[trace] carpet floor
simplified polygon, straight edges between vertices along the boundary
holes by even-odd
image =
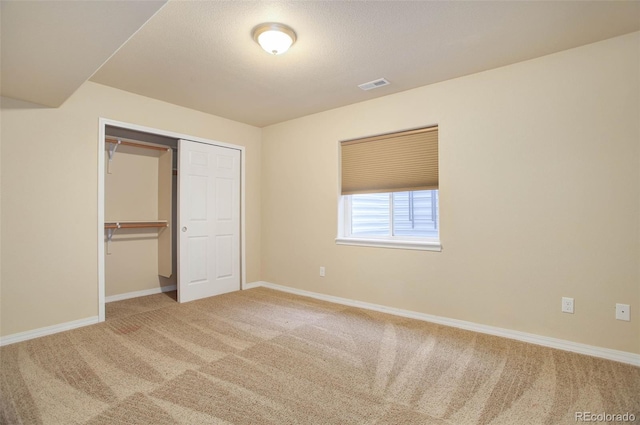
[[[576,412],[631,414],[640,422],[640,368],[620,363],[312,299],[263,288],[256,288],[179,305],[164,294],[108,304],[106,322],[0,348],[0,424],[90,424],[95,425],[150,424],[449,424],[576,424]]]

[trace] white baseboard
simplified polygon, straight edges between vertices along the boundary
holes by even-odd
[[[605,348],[549,337],[475,323],[401,309],[344,298],[307,291],[262,281],[246,284],[244,290],[262,286],[276,290],[313,298],[326,301],[390,314],[453,327],[511,339],[562,350],[630,364],[636,366],[640,366],[640,354],[633,353]]]
[[[49,326],[28,331],[8,335],[0,338],[0,346],[2,346],[24,341],[73,329],[89,325],[95,324],[99,322],[98,316],[94,316],[88,318],[67,322],[56,325]]]
[[[145,290],[137,291],[121,294],[109,296],[105,297],[105,303],[124,300],[134,298],[151,295],[157,294],[165,292],[173,291],[177,289],[176,284],[167,286]]]
[[[246,283],[243,285],[242,290],[246,290],[267,285],[267,282],[259,281],[255,281],[257,282]]]

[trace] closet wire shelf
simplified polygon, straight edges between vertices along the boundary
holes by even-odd
[[[105,229],[110,229],[133,228],[155,228],[168,227],[168,223],[165,219],[160,221],[132,221],[110,222],[105,222]]]
[[[137,142],[125,140],[119,138],[115,139],[106,137],[105,142],[109,144],[108,153],[107,174],[111,174],[111,164],[117,149],[120,145],[140,148],[153,150],[164,151],[170,151],[173,149],[171,147]]]
[[[131,221],[109,222],[104,223],[105,230],[107,230],[107,254],[110,254],[110,243],[115,232],[119,229],[146,228],[166,228],[170,226],[166,220],[161,220],[159,221]]]

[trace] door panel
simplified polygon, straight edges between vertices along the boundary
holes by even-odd
[[[233,180],[226,178],[218,178],[216,181],[216,199],[215,201],[217,218],[219,222],[228,221],[233,220]]]
[[[207,277],[208,267],[207,261],[208,255],[208,242],[206,237],[190,237],[188,240],[188,250],[189,256],[188,260],[189,266],[189,283],[194,284],[208,281],[208,275]]]
[[[207,218],[207,211],[208,181],[206,176],[192,176],[186,176],[189,180],[188,184],[189,190],[188,194],[190,207],[190,220],[200,220],[205,221]]]
[[[178,302],[184,302],[233,291],[240,289],[240,150],[227,148],[184,140],[179,140],[178,215],[180,244],[178,262]]]
[[[231,277],[233,274],[233,256],[231,255],[233,251],[233,244],[232,235],[221,235],[216,237],[216,249],[217,279]]]

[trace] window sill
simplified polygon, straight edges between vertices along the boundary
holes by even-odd
[[[377,239],[344,237],[339,237],[335,239],[337,245],[346,245],[372,247],[418,250],[431,251],[435,251],[439,252],[443,250],[440,241],[406,240]]]

